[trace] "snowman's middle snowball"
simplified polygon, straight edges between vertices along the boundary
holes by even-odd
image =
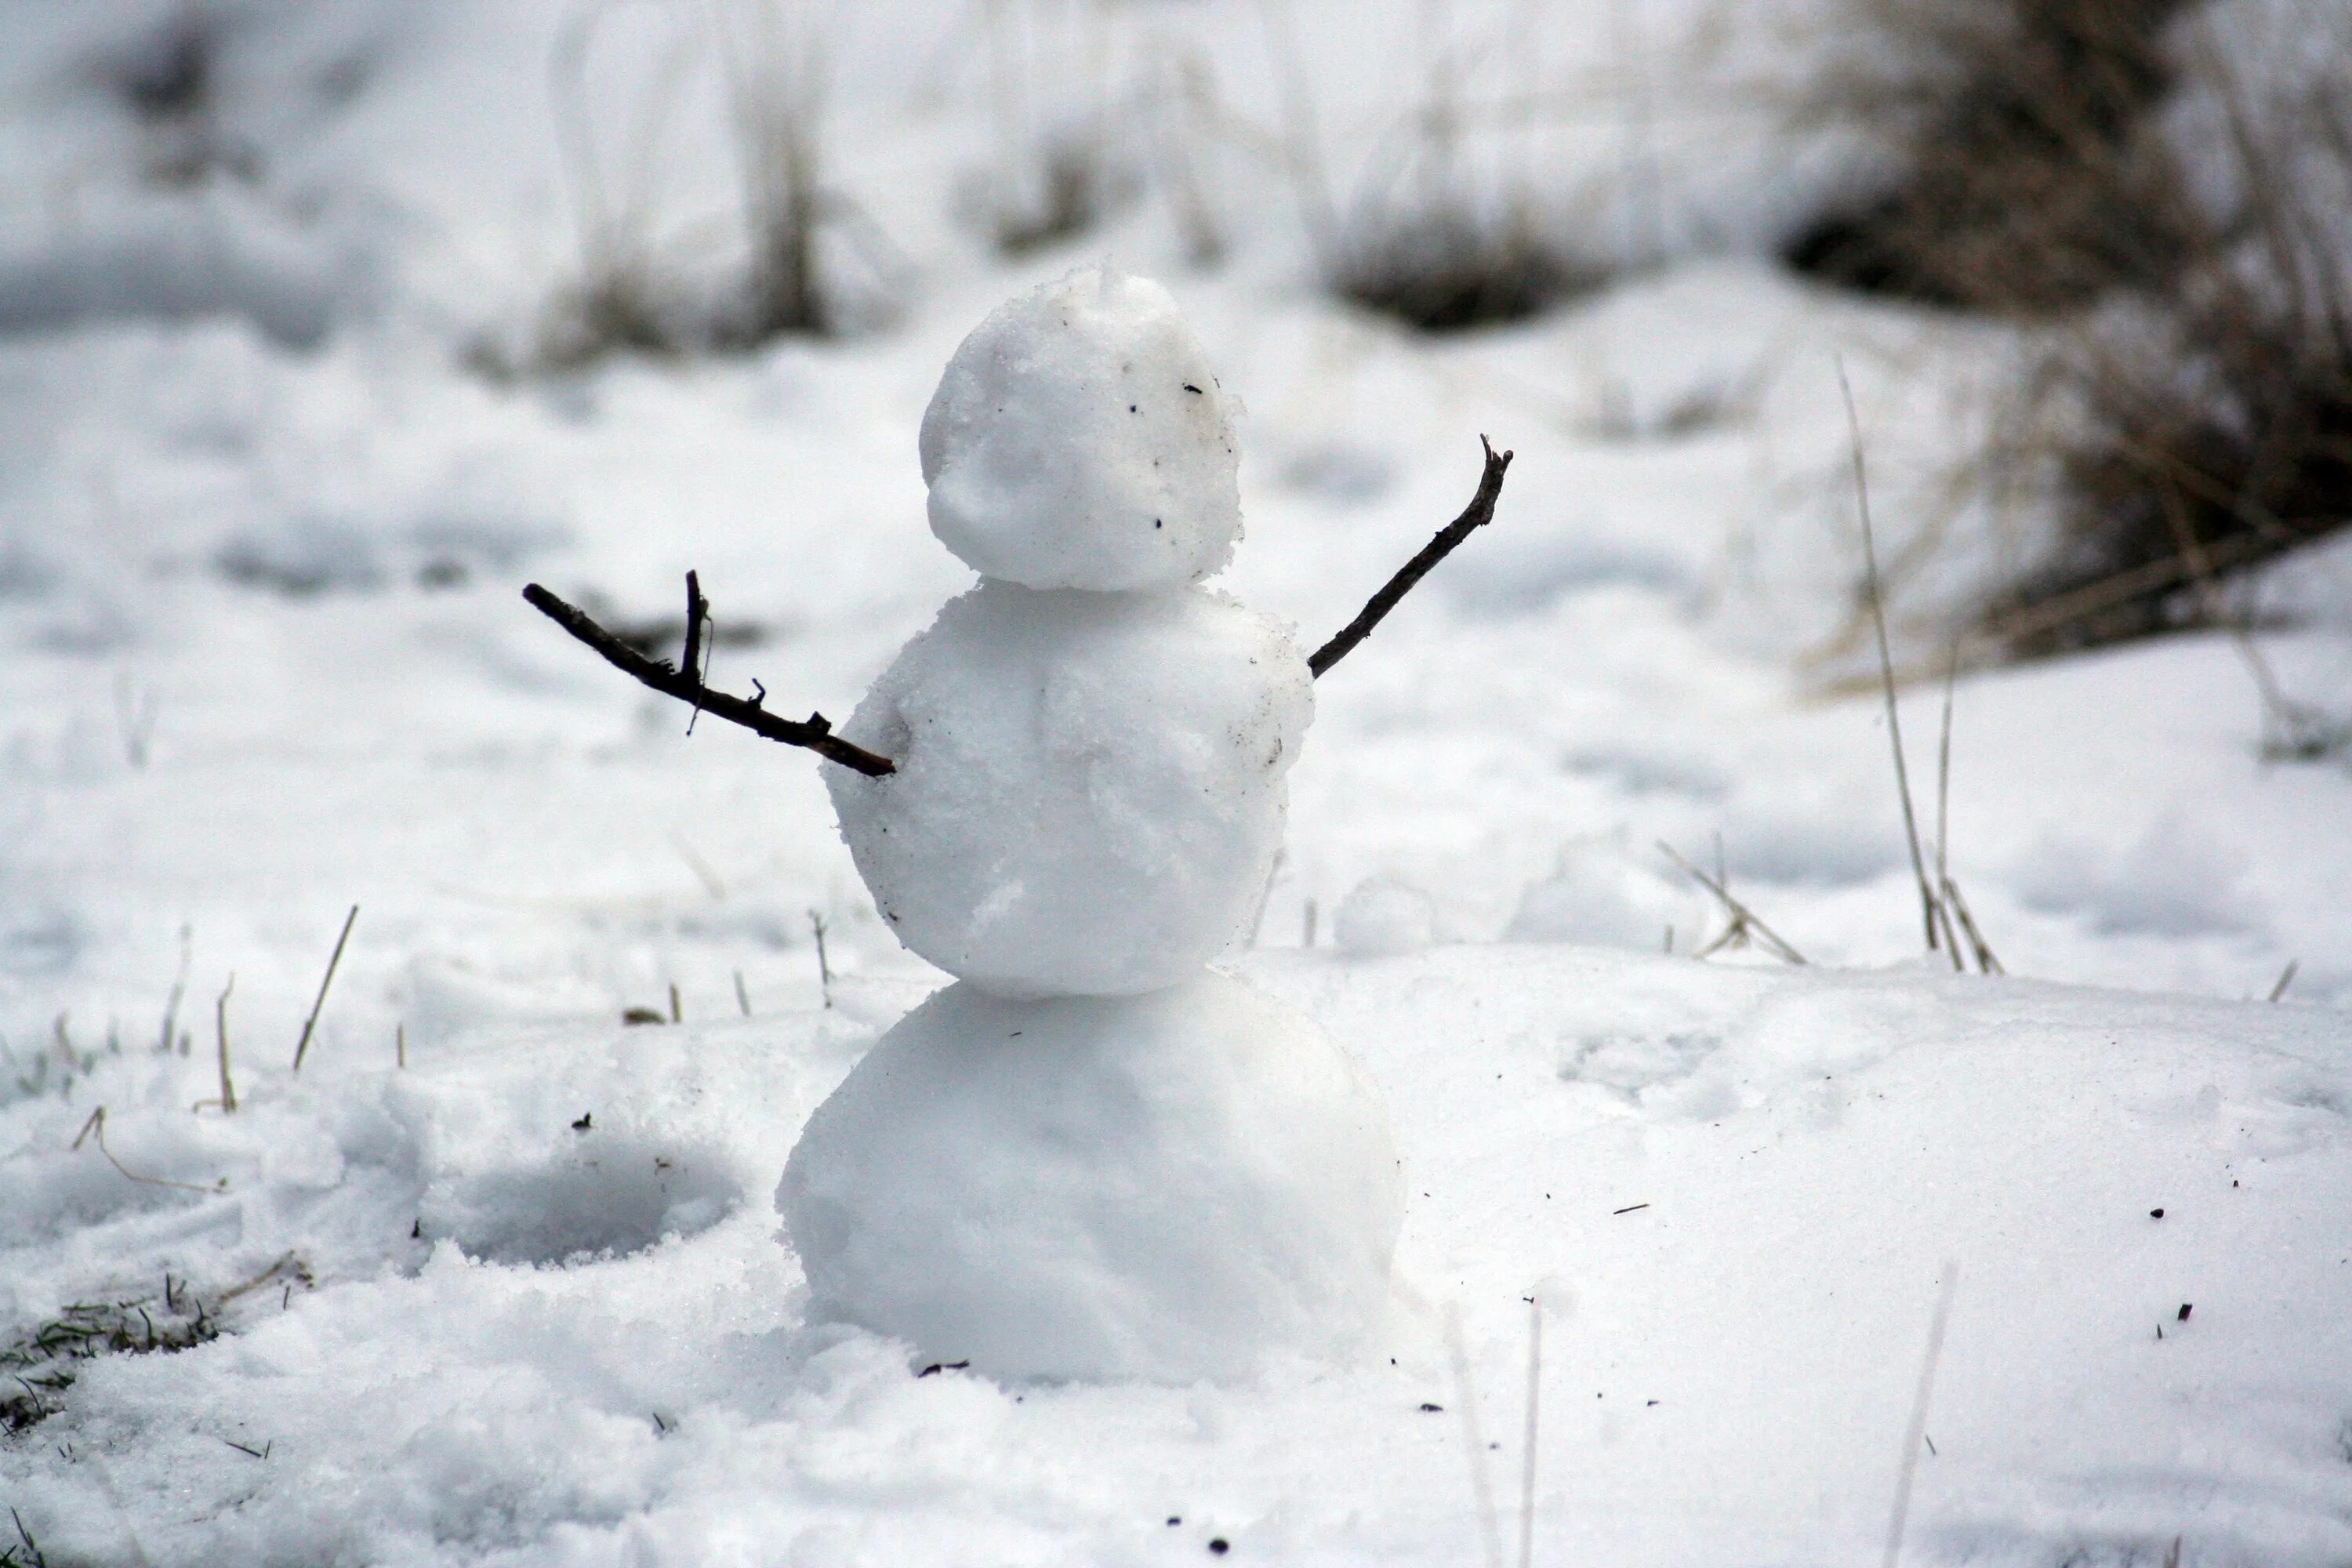
[[[909,949],[984,990],[1008,997],[1142,993],[1182,981],[1242,932],[1254,913],[1284,831],[1287,773],[1312,715],[1312,679],[1301,651],[1280,624],[1202,588],[1139,595],[1040,590],[990,579],[950,604],[874,685],[841,733],[894,761],[897,773],[873,779],[832,764],[824,769],[844,835],[877,907]]]

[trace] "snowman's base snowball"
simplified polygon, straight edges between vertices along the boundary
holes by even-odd
[[[776,1199],[810,1280],[813,1317],[855,1323],[910,1341],[921,1356],[1007,1377],[1178,1383],[1246,1376],[1270,1351],[1344,1358],[1383,1306],[1403,1198],[1400,1169],[1380,1094],[1330,1037],[1312,1021],[1234,980],[1206,971],[1182,984],[1141,995],[1009,1001],[960,983],[933,996],[887,1033],[812,1119],[788,1163]]]

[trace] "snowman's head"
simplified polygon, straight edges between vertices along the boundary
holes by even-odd
[[[1178,587],[1222,569],[1241,532],[1233,401],[1221,392],[1198,343],[1163,286],[1104,267],[1083,268],[998,308],[964,341],[951,359],[921,424],[920,451],[932,530],[946,546],[981,574],[1037,589],[1145,590]]]

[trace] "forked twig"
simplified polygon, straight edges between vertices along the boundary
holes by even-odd
[[[1515,454],[1508,449],[1497,454],[1484,435],[1480,437],[1486,462],[1479,485],[1469,505],[1374,594],[1358,616],[1309,658],[1310,673],[1318,678],[1360,644],[1412,588],[1476,529],[1491,521],[1506,472]]]
[[[526,601],[615,667],[646,687],[690,704],[698,713],[706,711],[773,741],[813,750],[826,759],[874,778],[895,773],[893,762],[834,735],[830,721],[815,711],[804,722],[782,719],[765,710],[759,697],[749,700],[709,688],[690,667],[682,670],[640,653],[577,608],[534,582],[522,591]],[[690,576],[689,605],[698,612],[689,618],[687,647],[689,657],[699,658],[701,645],[700,626],[709,607]]]

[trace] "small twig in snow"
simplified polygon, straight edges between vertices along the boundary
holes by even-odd
[[[733,972],[734,989],[739,1002],[739,1006],[743,1016],[748,1017],[751,1016],[751,1008],[744,981],[740,969]]]
[[[2290,959],[2268,995],[2268,1001],[2274,1004],[2281,1001],[2295,976],[2299,968],[2299,959]]]
[[[359,906],[355,903],[349,911],[323,976],[320,986],[302,1029],[291,1070],[298,1075],[313,1036],[317,1021],[359,911]]]
[[[1319,678],[1359,645],[1423,577],[1479,527],[1491,521],[1507,469],[1515,454],[1509,449],[1497,455],[1484,434],[1479,437],[1485,453],[1485,468],[1475,495],[1463,513],[1433,537],[1370,598],[1358,616],[1309,658],[1310,672]]]

